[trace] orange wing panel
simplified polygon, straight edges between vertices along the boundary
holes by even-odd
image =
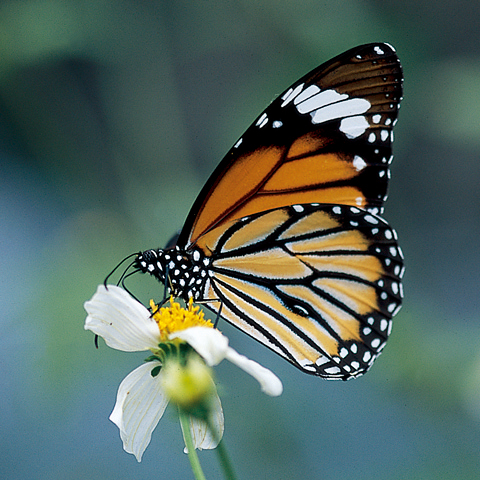
[[[294,241],[296,237],[303,235],[308,232],[318,232],[338,228],[342,224],[323,211],[317,211],[299,220],[289,227],[282,233],[280,234],[279,239],[286,240],[290,239]]]
[[[294,191],[292,192],[258,195],[237,208],[227,219],[230,220],[236,219],[256,213],[279,207],[298,204],[315,203],[323,203],[327,204],[332,203],[362,207],[366,204],[364,195],[356,188],[351,186],[347,187],[343,187],[321,188],[298,192]]]
[[[332,142],[327,138],[323,137],[319,135],[315,132],[310,132],[307,134],[303,135],[295,140],[290,147],[287,158],[291,158],[303,156],[309,154],[310,152],[314,152],[318,151],[322,148]]]
[[[279,225],[283,224],[289,217],[288,213],[284,210],[280,209],[276,209],[264,215],[260,218],[247,223],[226,241],[222,250],[225,252],[250,245],[262,240],[272,232]]]
[[[344,230],[323,236],[315,237],[308,239],[301,239],[297,241],[294,240],[286,244],[291,251],[296,254],[334,251],[340,249],[351,252],[365,251],[371,243],[362,234],[361,232],[353,230]]]
[[[330,326],[339,334],[341,338],[349,340],[360,340],[360,325],[357,319],[340,308],[320,297],[313,292],[308,288],[302,285],[286,285],[281,287],[282,291],[296,298],[303,298],[311,304],[317,306],[322,312],[325,319]],[[338,343],[334,344],[333,341],[326,351],[331,355],[338,354]]]
[[[359,173],[351,161],[347,161],[334,154],[320,154],[292,160],[281,165],[265,184],[261,192],[280,191],[290,191],[298,189],[315,189],[322,188],[329,183],[353,178]],[[331,203],[336,203],[333,198]]]
[[[210,195],[200,211],[202,215],[198,217],[191,235],[192,242],[202,233],[212,228],[221,219],[236,219],[244,215],[231,215],[232,211],[245,201],[245,199],[255,194],[264,182],[277,167],[281,160],[285,149],[273,146],[260,149],[250,154],[237,158],[216,184]]]
[[[229,257],[215,260],[215,267],[226,271],[241,272],[266,279],[284,279],[285,277],[301,279],[311,274],[312,270],[304,263],[300,262],[297,258],[279,248],[275,248],[264,252],[258,252],[250,254],[245,254],[241,256]]]

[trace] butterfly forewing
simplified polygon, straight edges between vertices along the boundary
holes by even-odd
[[[387,44],[371,44],[355,48],[322,65],[300,80],[272,102],[228,153],[213,174],[196,200],[180,236],[178,246],[188,246],[214,226],[258,212],[299,203],[330,203],[362,207],[378,214],[381,210],[386,194],[391,156],[392,129],[395,122],[402,93],[402,73],[399,61],[392,47]]]
[[[221,315],[231,323],[266,345],[305,372],[328,378],[350,378],[362,374],[369,368],[384,346],[390,331],[392,317],[400,307],[402,294],[401,281],[403,262],[394,231],[382,219],[358,208],[338,205],[312,205],[308,204],[276,209],[225,223],[202,236],[196,244],[210,260],[210,282],[204,294],[205,299],[219,299],[211,304],[212,310],[222,305]]]

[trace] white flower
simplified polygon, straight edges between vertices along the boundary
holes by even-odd
[[[215,366],[225,358],[256,378],[265,393],[272,396],[281,395],[283,388],[282,383],[271,371],[239,354],[228,345],[228,339],[203,319],[203,314],[197,314],[198,307],[189,306],[189,310],[181,309],[178,303],[173,303],[170,309],[160,309],[169,312],[159,321],[153,318],[149,310],[129,295],[125,290],[113,285],[107,287],[100,285],[91,300],[85,303],[85,308],[88,314],[84,328],[104,338],[108,346],[123,351],[142,351],[151,350],[158,359],[145,363],[130,373],[122,382],[118,390],[116,403],[109,419],[118,426],[125,451],[134,454],[139,462],[150,441],[152,433],[161,418],[172,395],[168,386],[175,377],[165,372],[166,368],[162,363],[159,347],[159,343],[187,343],[202,357],[205,363],[204,368]],[[209,381],[202,384],[209,399],[210,424],[215,431],[211,433],[204,422],[192,415],[190,419],[190,426],[195,448],[202,449],[215,448],[223,435],[224,421],[222,407],[211,376]],[[179,311],[188,321],[182,326],[175,323]],[[207,378],[196,373],[191,378]],[[151,375],[154,370],[160,370],[157,375]],[[162,323],[165,319],[172,322],[168,324]],[[195,363],[191,368],[200,368]]]

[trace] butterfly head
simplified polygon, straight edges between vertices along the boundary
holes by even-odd
[[[169,271],[175,269],[176,265],[172,262],[171,257],[174,256],[173,252],[175,248],[170,249],[153,249],[147,250],[138,254],[134,262],[135,269],[143,273],[148,273],[156,278],[161,282],[164,282],[166,278],[168,278]]]

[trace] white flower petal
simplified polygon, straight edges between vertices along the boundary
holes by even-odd
[[[197,449],[211,449],[215,448],[221,440],[223,436],[224,430],[224,418],[223,411],[220,399],[215,389],[214,395],[213,393],[212,398],[211,408],[210,412],[211,416],[210,418],[211,426],[214,431],[214,436],[210,432],[198,446]]]
[[[272,372],[266,368],[242,355],[229,346],[225,358],[255,378],[260,384],[263,392],[271,396],[279,396],[283,391],[283,386],[279,378]]]
[[[205,361],[210,366],[214,366],[220,363],[226,356],[228,348],[228,338],[226,337],[217,330],[213,328],[198,326],[175,332],[169,336],[170,339],[179,338],[188,343]]]
[[[104,285],[99,285],[91,300],[85,302],[84,307],[88,314],[84,328],[104,338],[108,346],[123,351],[143,351],[157,347],[160,340],[160,333],[156,322],[151,318],[150,313],[144,306],[134,299],[122,288],[110,284],[107,290]]]
[[[224,417],[220,399],[215,389],[215,391],[212,397],[211,409],[210,411],[212,428],[215,430],[213,435],[205,422],[194,417],[190,416],[190,430],[195,448],[199,450],[206,449],[215,449],[223,436],[224,428]],[[183,452],[188,453],[187,447],[185,447]],[[212,383],[215,388],[213,380]]]
[[[168,400],[161,386],[161,372],[156,377],[152,377],[151,372],[154,367],[159,366],[160,362],[149,362],[142,365],[130,373],[122,382],[119,387],[115,406],[109,418],[114,423],[119,427],[124,450],[135,455],[139,463],[143,454],[150,441],[152,433],[163,414],[168,403]]]

